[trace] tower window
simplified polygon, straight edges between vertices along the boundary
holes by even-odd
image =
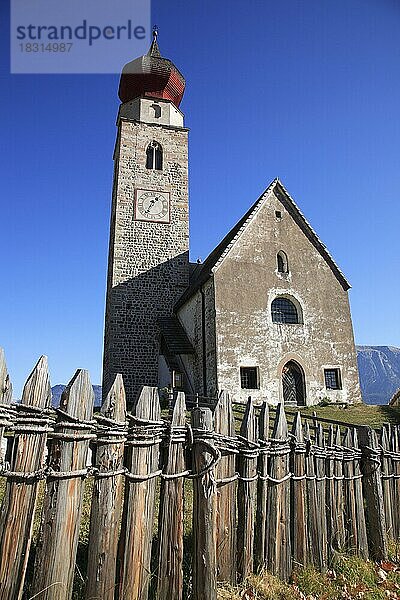
[[[287,298],[279,297],[274,299],[271,306],[272,320],[275,323],[283,323],[296,324],[300,323],[299,314],[297,309],[295,305],[292,301]]]
[[[161,117],[161,109],[160,105],[154,103],[154,104],[151,105],[152,110],[153,109],[154,113],[153,117],[157,119]]]
[[[334,369],[325,369],[324,371],[325,385],[326,389],[330,389],[337,390],[342,389],[340,369],[336,368]]]
[[[277,210],[275,212],[275,216],[278,220],[282,219],[282,212]]]
[[[277,269],[279,273],[288,273],[289,271],[288,265],[288,261],[286,253],[282,251],[280,251],[277,255]]]
[[[157,141],[152,141],[148,146],[146,152],[146,168],[153,170],[162,170],[163,164],[163,153],[161,145]]]
[[[241,367],[240,371],[241,389],[259,389],[258,367]]]

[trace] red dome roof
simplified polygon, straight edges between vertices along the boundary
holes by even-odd
[[[147,54],[128,63],[123,69],[120,81],[119,92],[119,97],[123,103],[127,102],[137,97],[142,97],[159,98],[171,100],[178,108],[182,99],[185,88],[185,79],[179,71],[171,61],[162,57],[160,53],[157,41],[157,31],[153,33],[154,38],[148,53]]]

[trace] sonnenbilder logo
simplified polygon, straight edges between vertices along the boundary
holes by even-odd
[[[11,0],[10,42],[11,46],[11,73],[119,73],[122,64],[132,57],[146,53],[150,31],[151,8],[149,0]]]

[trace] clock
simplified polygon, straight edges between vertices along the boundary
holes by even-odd
[[[143,221],[165,223],[170,223],[170,192],[138,189],[136,191],[135,214],[135,219]]]

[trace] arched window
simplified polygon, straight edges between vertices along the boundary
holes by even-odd
[[[275,323],[284,323],[295,324],[300,323],[299,314],[297,308],[294,303],[290,300],[283,297],[279,297],[274,299],[271,306],[272,320]]]
[[[279,273],[287,273],[289,272],[287,255],[284,251],[279,251],[277,255],[277,269]]]
[[[146,168],[154,170],[162,170],[163,162],[163,154],[161,145],[157,141],[152,141],[148,146],[146,152]]]

